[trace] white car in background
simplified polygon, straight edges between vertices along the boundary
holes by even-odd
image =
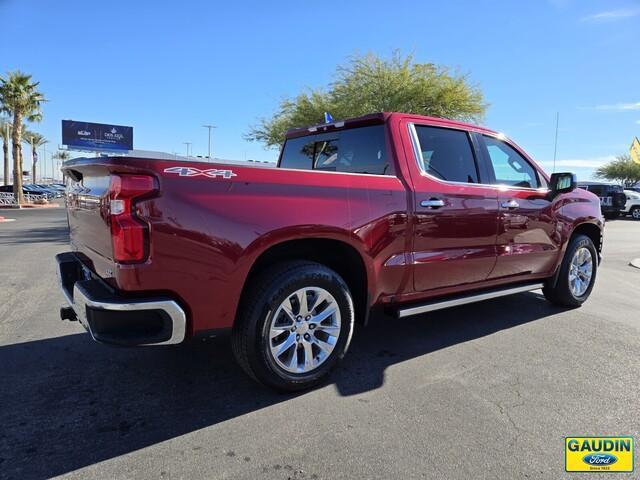
[[[624,207],[620,212],[624,215],[631,215],[635,220],[640,220],[640,193],[632,190],[624,190],[626,197],[626,203]]]

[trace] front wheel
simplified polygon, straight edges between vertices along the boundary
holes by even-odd
[[[636,206],[635,206],[631,209],[630,214],[634,220],[640,220],[640,207]]]
[[[598,265],[597,251],[591,239],[584,235],[576,235],[571,239],[560,267],[559,276],[555,286],[548,285],[543,288],[543,292],[548,301],[558,305],[570,307],[578,307],[587,300],[592,290],[595,281]]]
[[[310,262],[294,261],[280,264],[265,271],[254,279],[243,296],[242,303],[232,336],[233,351],[240,365],[251,377],[263,384],[278,390],[291,391],[306,389],[318,384],[344,356],[350,343],[354,322],[354,311],[352,297],[346,284],[337,273],[323,265]]]

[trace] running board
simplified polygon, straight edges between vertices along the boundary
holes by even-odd
[[[545,285],[542,283],[533,283],[519,286],[500,289],[495,289],[478,293],[461,296],[427,303],[410,307],[398,309],[396,314],[398,318],[402,318],[419,314],[477,302],[540,289]]]

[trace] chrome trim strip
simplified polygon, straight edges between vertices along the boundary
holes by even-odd
[[[186,315],[183,309],[173,300],[163,300],[128,302],[103,302],[92,300],[84,290],[78,284],[74,284],[73,294],[71,298],[62,281],[62,274],[60,268],[61,264],[59,262],[56,271],[59,285],[68,303],[74,310],[79,321],[82,325],[91,335],[94,341],[98,341],[91,330],[87,320],[86,308],[90,307],[104,310],[119,311],[162,310],[169,316],[172,324],[172,332],[171,337],[167,340],[162,342],[145,344],[140,344],[140,346],[149,346],[177,344],[185,340],[186,332]]]
[[[467,304],[497,298],[514,294],[537,290],[543,288],[544,283],[537,283],[508,288],[503,290],[496,290],[448,300],[443,300],[412,307],[397,310],[397,317],[402,318],[414,315]]]
[[[372,177],[382,178],[386,178],[398,180],[400,178],[396,175],[386,174],[374,174],[362,173],[350,172],[330,171],[326,170],[306,169],[298,169],[279,167],[273,167],[274,169],[286,171],[297,172],[321,173],[325,174],[354,175]]]
[[[415,123],[411,122],[408,125],[416,163],[417,163],[421,175],[440,183],[447,185],[463,185],[467,187],[479,187],[496,189],[500,191],[512,190],[538,192],[538,193],[545,194],[549,192],[549,188],[536,188],[518,187],[500,184],[469,183],[465,182],[449,181],[437,178],[430,174],[424,170],[424,160],[419,145],[419,141],[415,127]],[[432,125],[424,124],[425,127],[446,128],[466,132],[470,132],[464,129],[445,126]],[[537,168],[531,165],[535,169],[538,174],[540,174]]]
[[[423,175],[435,179],[435,178],[428,174],[424,168],[424,159],[420,148],[420,144],[416,129],[414,123],[409,123],[409,133],[411,138],[412,146],[416,162],[420,172]]]

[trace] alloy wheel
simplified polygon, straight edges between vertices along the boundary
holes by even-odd
[[[284,300],[276,310],[270,322],[267,341],[272,358],[279,367],[290,373],[309,373],[323,364],[328,358],[334,349],[339,337],[341,329],[341,315],[337,301],[328,291],[320,287],[310,286],[295,291]]]
[[[583,296],[586,292],[590,285],[593,273],[593,259],[591,251],[585,247],[581,247],[576,250],[573,256],[569,269],[569,284],[572,295],[577,298]]]

